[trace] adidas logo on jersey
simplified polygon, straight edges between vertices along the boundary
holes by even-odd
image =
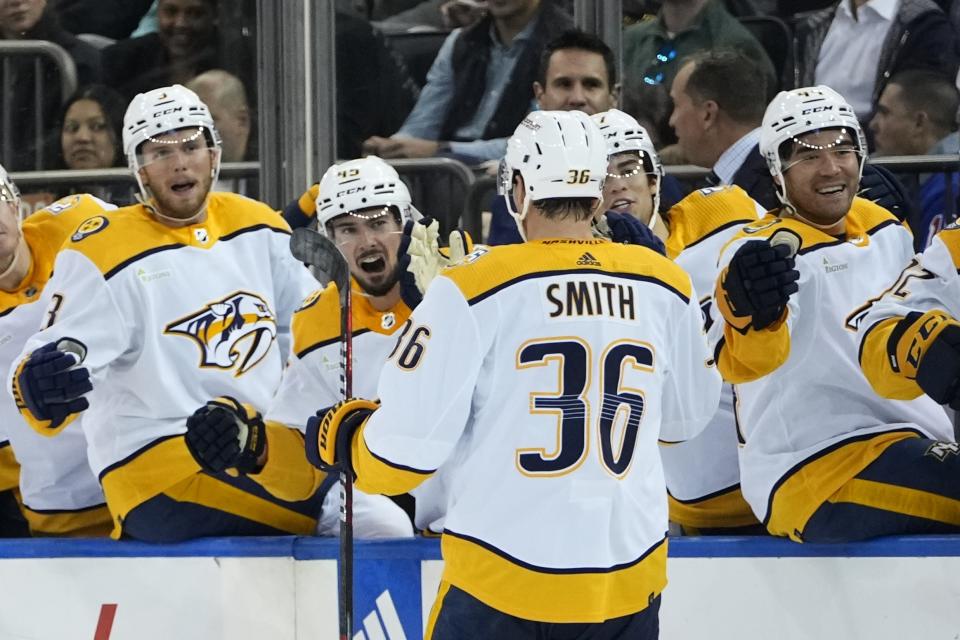
[[[394,604],[390,595],[389,591],[385,591],[375,599],[376,606],[374,611],[363,618],[364,631],[359,631],[355,633],[352,640],[407,640]]]
[[[578,260],[576,264],[579,266],[601,266],[601,264],[590,252],[585,252]]]

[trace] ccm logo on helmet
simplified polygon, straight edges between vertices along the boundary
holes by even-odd
[[[178,112],[183,110],[182,105],[177,107],[173,107],[153,113],[152,117],[155,118],[160,116]]]
[[[339,197],[356,193],[366,190],[367,186],[358,186],[338,192],[335,197]]]
[[[831,105],[826,105],[824,106],[818,106],[803,110],[801,115],[805,115],[809,114],[833,110],[835,106]]]

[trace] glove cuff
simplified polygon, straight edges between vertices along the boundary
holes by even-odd
[[[932,310],[922,314],[911,313],[898,322],[887,341],[887,351],[891,367],[895,373],[912,380],[916,379],[924,357],[930,346],[948,326],[960,326],[959,323],[942,310]]]

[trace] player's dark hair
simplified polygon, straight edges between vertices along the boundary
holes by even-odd
[[[591,219],[597,208],[597,199],[585,197],[575,198],[548,198],[534,201],[533,203],[541,212],[544,217],[553,220],[565,220],[571,218],[577,221]]]
[[[694,65],[685,88],[686,92],[695,102],[714,101],[723,112],[735,122],[746,125],[757,126],[761,124],[767,104],[767,84],[765,74],[755,62],[744,54],[737,51],[720,49],[701,52],[686,58],[682,64],[692,63]]]
[[[609,46],[597,36],[580,30],[572,29],[562,33],[554,39],[547,43],[541,55],[538,76],[538,81],[541,86],[546,86],[546,77],[551,57],[557,50],[576,49],[596,53],[602,56],[606,66],[608,86],[611,90],[617,83],[617,72],[613,52]]]

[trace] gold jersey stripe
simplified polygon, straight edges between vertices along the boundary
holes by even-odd
[[[743,495],[739,484],[726,490],[697,500],[681,501],[668,494],[669,519],[685,527],[703,528],[741,527],[760,524]]]
[[[573,570],[567,569],[552,570],[525,566],[478,541],[447,531],[442,536],[441,545],[444,562],[443,579],[499,611],[528,620],[557,623],[598,622],[639,612],[661,593],[666,585],[667,540],[658,542],[635,561],[622,566],[606,569]]]
[[[796,541],[802,542],[802,531],[816,510],[847,483],[875,460],[892,444],[907,439],[921,436],[915,431],[900,430],[883,433],[877,433],[843,442],[836,446],[827,449],[802,462],[784,476],[773,490],[765,524],[770,532],[775,535],[787,536]]]
[[[9,442],[0,443],[0,491],[5,491],[18,488],[19,484],[19,480],[20,468]]]
[[[80,537],[104,537],[109,536],[114,526],[112,517],[106,505],[99,505],[89,508],[70,511],[35,511],[23,504],[22,512],[29,525],[31,534],[35,536]]]

